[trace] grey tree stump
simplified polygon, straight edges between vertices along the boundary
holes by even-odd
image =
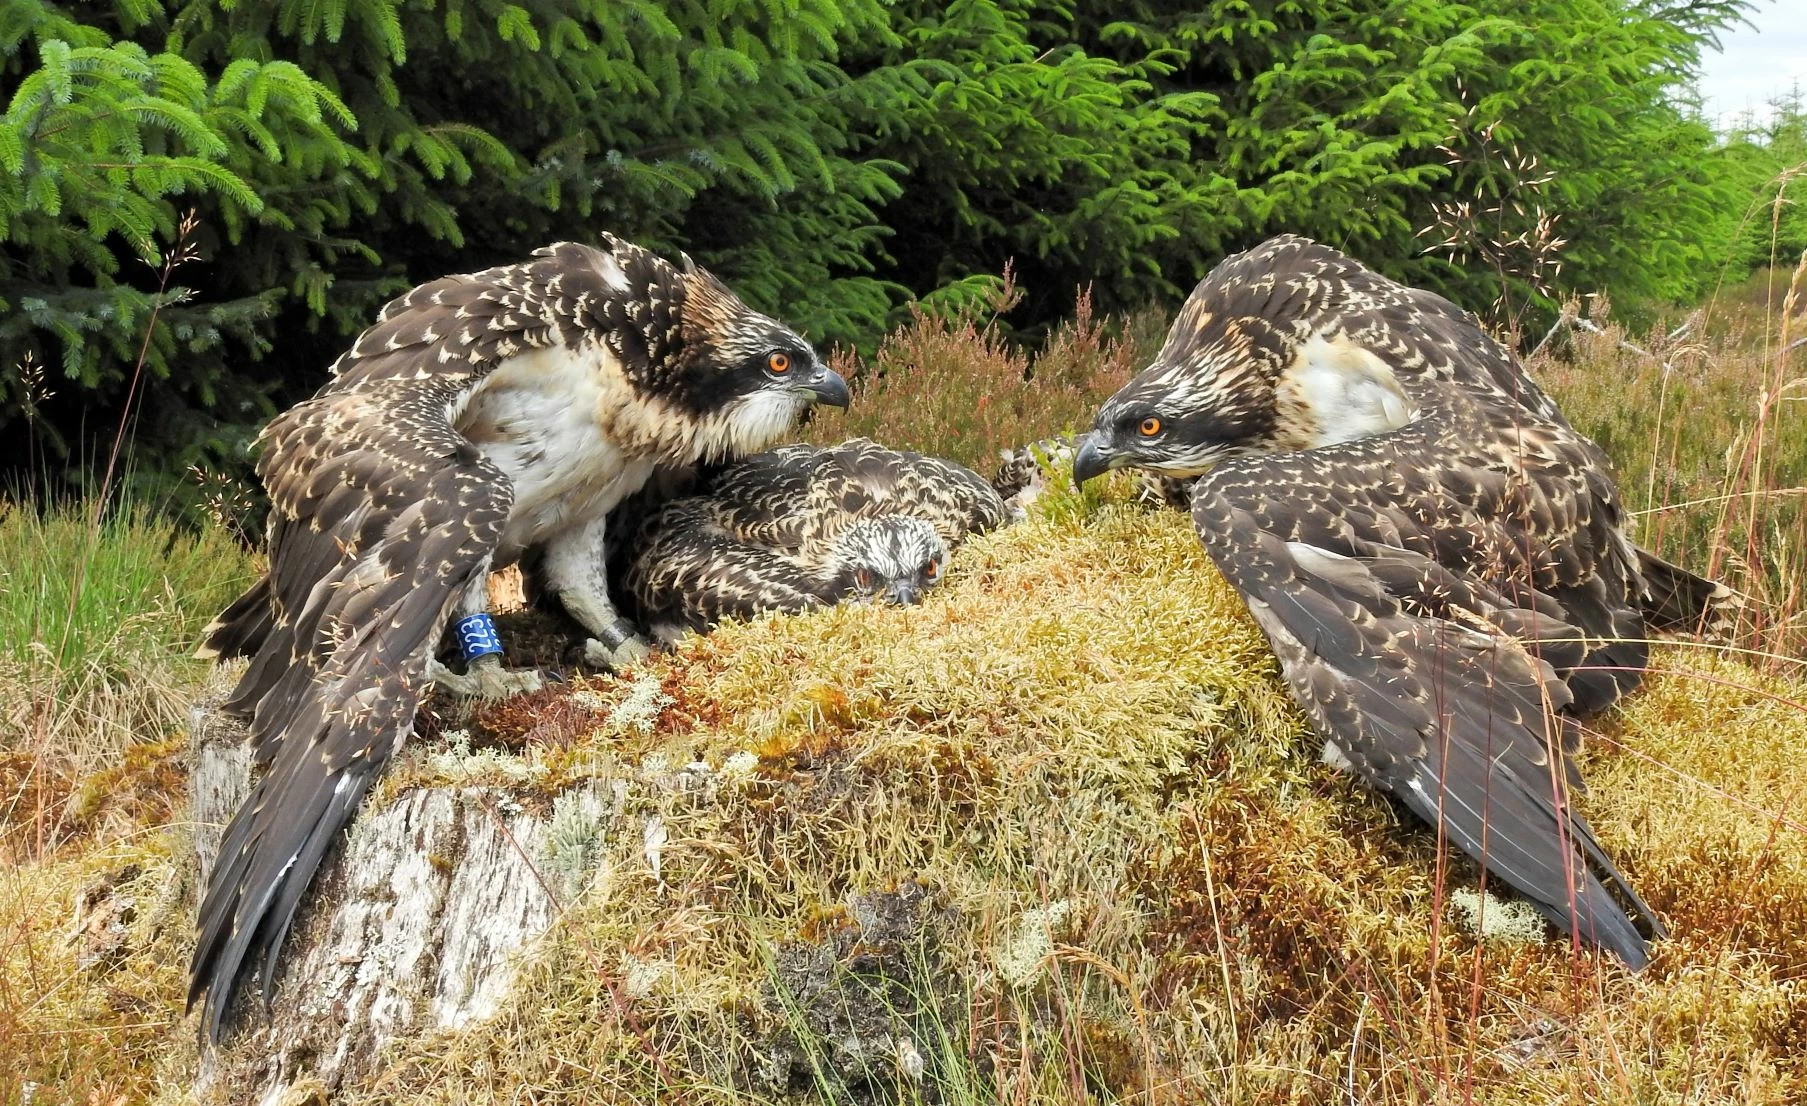
[[[534,867],[546,830],[546,820],[521,810],[497,790],[477,787],[443,787],[407,792],[379,808],[360,811],[343,846],[320,871],[284,950],[267,1019],[253,985],[241,987],[235,1030],[219,1051],[204,1051],[195,1089],[203,1100],[272,1104],[332,1094],[342,1085],[358,1083],[377,1072],[386,1045],[399,1038],[455,1028],[491,1014],[508,990],[522,955],[552,924],[558,907]],[[204,887],[224,828],[250,790],[250,756],[242,726],[204,702],[192,714],[193,760],[191,796],[196,858]]]

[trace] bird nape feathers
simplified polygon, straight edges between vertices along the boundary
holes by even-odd
[[[1603,709],[1640,680],[1652,630],[1706,630],[1736,607],[1730,592],[1632,544],[1603,452],[1570,426],[1513,355],[1446,299],[1382,278],[1335,250],[1286,235],[1222,262],[1192,292],[1156,359],[1103,405],[1073,464],[1076,481],[1126,466],[1197,480],[1189,502],[1199,537],[1274,648],[1291,691],[1324,741],[1324,759],[1389,793],[1528,900],[1561,930],[1612,949],[1632,968],[1643,966],[1662,924],[1614,865],[1571,800],[1582,784],[1575,764],[1580,716]]]
[[[331,841],[412,730],[417,707],[431,683],[491,694],[535,686],[537,675],[502,670],[494,644],[468,647],[466,673],[445,671],[433,656],[453,616],[480,639],[488,632],[485,585],[488,573],[532,553],[544,585],[587,632],[586,659],[613,668],[646,655],[647,642],[608,599],[604,545],[607,513],[659,468],[723,460],[771,446],[815,402],[846,406],[848,387],[792,329],[747,307],[710,273],[604,234],[601,246],[556,243],[522,263],[431,281],[391,302],[332,368],[329,383],[264,428],[257,468],[271,499],[268,572],[208,629],[201,655],[251,659],[226,708],[246,719],[261,779],[227,828],[201,905],[188,1002],[206,996],[202,1019],[210,1041],[220,1038],[240,975],[255,964],[268,1004],[285,935]]]
[[[671,640],[688,631],[706,631],[725,618],[746,618],[765,611],[796,612],[851,600],[875,599],[909,605],[942,579],[949,554],[966,536],[1001,526],[1007,516],[1003,501],[986,481],[957,463],[912,452],[886,449],[860,437],[833,447],[790,445],[744,459],[704,478],[695,493],[648,509],[620,574],[640,620],[662,639]]]

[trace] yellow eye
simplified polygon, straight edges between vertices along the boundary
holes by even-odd
[[[775,374],[782,374],[790,370],[791,361],[788,355],[782,352],[773,352],[768,357],[768,369]]]
[[[1158,417],[1150,416],[1143,419],[1139,425],[1139,433],[1145,437],[1152,437],[1161,431],[1163,423]]]

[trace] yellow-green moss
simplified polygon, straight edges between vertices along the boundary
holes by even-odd
[[[372,1102],[488,1102],[527,1086],[537,1102],[756,1101],[739,1066],[782,1012],[760,1007],[775,945],[820,936],[851,896],[915,880],[938,889],[948,907],[946,1032],[914,1045],[931,1054],[923,1100],[1069,1103],[1078,1099],[1315,1103],[1350,1092],[1366,1102],[1444,1102],[1469,1087],[1486,1102],[1792,1102],[1807,1094],[1798,975],[1807,956],[1807,835],[1758,813],[1793,810],[1807,757],[1807,712],[1762,693],[1801,700],[1804,688],[1678,648],[1658,652],[1665,674],[1609,721],[1589,754],[1590,810],[1602,839],[1678,933],[1641,977],[1556,941],[1477,944],[1446,895],[1474,883],[1473,867],[1451,858],[1440,890],[1434,838],[1322,766],[1237,598],[1204,562],[1184,517],[1112,506],[1086,524],[1031,523],[969,545],[940,593],[916,609],[848,608],[726,627],[654,665],[675,703],[651,741],[606,739],[590,762],[629,784],[629,811],[659,818],[665,841],[654,880],[638,833],[626,833],[503,1015],[480,1028],[406,1048]],[[657,782],[696,760],[702,787]],[[1038,972],[1018,961],[1046,943]]]
[[[377,1083],[339,1100],[384,1103],[769,1102],[746,1073],[773,1033],[804,1037],[801,1015],[772,1000],[775,951],[799,939],[863,953],[847,934],[858,897],[916,884],[935,892],[935,966],[910,982],[925,1101],[1322,1103],[1543,1102],[1786,1104],[1807,1099],[1807,818],[1807,686],[1684,646],[1660,648],[1650,686],[1601,723],[1587,755],[1588,809],[1602,841],[1675,932],[1640,977],[1558,940],[1480,944],[1449,898],[1476,874],[1377,797],[1325,769],[1240,602],[1203,558],[1185,517],[1112,503],[1089,517],[1071,511],[974,541],[957,555],[947,583],[919,608],[844,608],[727,626],[621,678],[589,677],[547,696],[547,726],[497,711],[465,757],[423,740],[393,770],[384,790],[478,779],[554,811],[556,795],[590,787],[607,802],[562,822],[558,879],[570,909],[497,1017],[460,1033],[402,1045]],[[128,1097],[192,1063],[192,1030],[179,1017],[187,918],[136,933],[120,965],[81,969],[66,933],[85,882],[130,852],[140,884],[177,878],[154,835],[9,874],[4,954],[11,1074],[44,1083]],[[615,724],[622,703],[663,700],[656,714]],[[853,1101],[825,1079],[818,1101]]]

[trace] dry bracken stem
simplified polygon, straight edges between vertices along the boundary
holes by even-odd
[[[1135,1020],[1144,1057],[1144,1084],[1148,1102],[1153,1103],[1155,1052],[1149,1027],[1146,1010],[1134,981],[1124,972],[1089,950],[1076,946],[1062,944],[1057,946],[1038,963],[1038,968],[1052,961],[1083,963],[1102,972],[1123,989]]]

